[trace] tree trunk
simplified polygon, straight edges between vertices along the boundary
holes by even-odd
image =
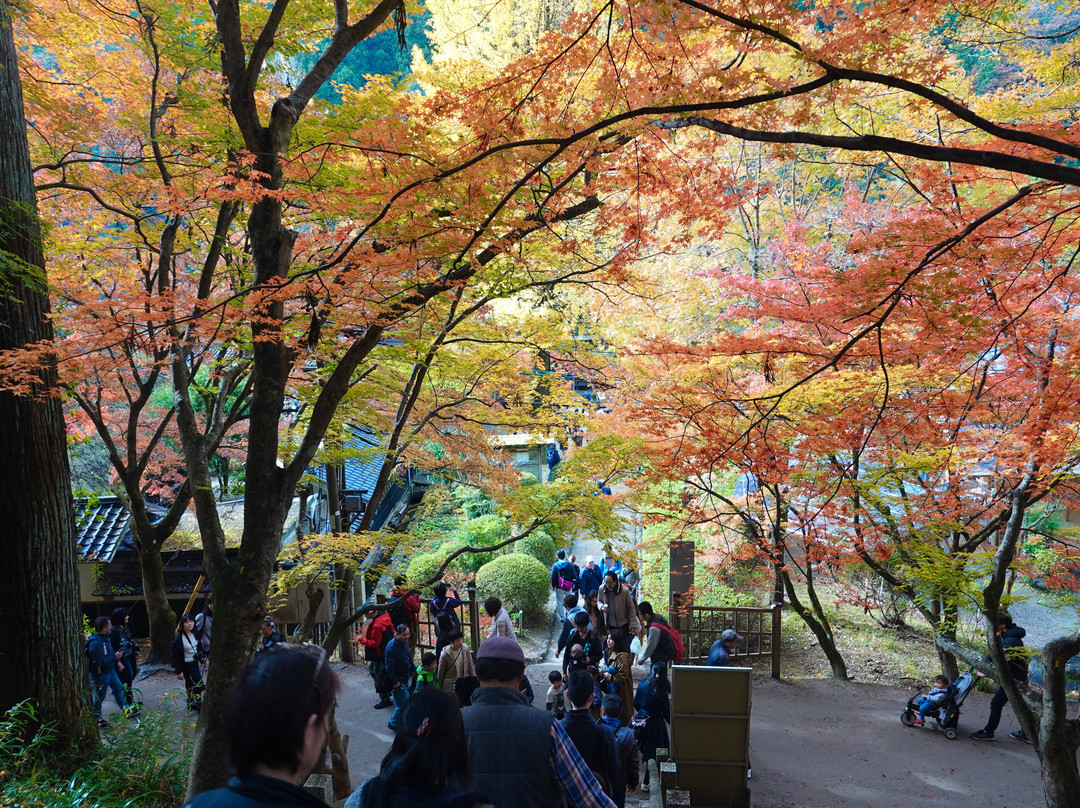
[[[958,620],[958,610],[955,604],[944,603],[942,607],[942,618],[937,628],[940,635],[951,641],[956,642],[956,628]],[[937,646],[940,664],[943,674],[949,677],[949,681],[955,681],[959,674],[959,668],[956,657],[946,648]]]
[[[135,541],[141,568],[144,598],[149,620],[150,649],[147,660],[147,664],[165,664],[171,659],[171,651],[170,642],[176,631],[178,623],[177,615],[168,602],[164,578],[164,567],[160,549],[153,541],[143,541],[136,535]]]
[[[828,621],[823,612],[813,587],[812,577],[808,576],[807,586],[813,609],[808,609],[799,598],[789,574],[781,570],[785,587],[791,607],[810,629],[817,639],[822,650],[830,664],[833,678],[848,679],[845,661],[834,641]]]
[[[0,390],[0,524],[7,530],[4,597],[7,614],[20,616],[8,622],[0,658],[0,711],[29,698],[37,703],[40,721],[54,723],[60,740],[89,748],[97,738],[78,696],[86,684],[75,560],[76,535],[63,413],[56,396],[56,367],[48,363],[41,368],[27,397]],[[26,135],[22,93],[8,0],[0,0],[0,352],[53,339],[34,189]]]
[[[1046,804],[1048,808],[1075,808],[1080,790],[1080,778],[1077,767],[1077,745],[1073,744],[1053,744],[1047,743],[1039,752]]]
[[[348,758],[347,759],[348,736],[341,736],[336,720],[336,705],[330,713],[329,723],[328,746],[330,750],[331,772],[334,796],[335,800],[346,800],[352,792],[352,788]]]

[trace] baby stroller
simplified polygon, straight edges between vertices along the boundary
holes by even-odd
[[[947,739],[952,740],[957,737],[957,726],[961,706],[974,684],[974,674],[970,672],[961,675],[950,685],[945,699],[940,706],[936,713],[929,713],[928,717],[933,717],[936,721],[938,726],[943,729]],[[908,727],[915,727],[918,714],[918,700],[922,693],[921,689],[909,699],[900,717],[901,722]]]

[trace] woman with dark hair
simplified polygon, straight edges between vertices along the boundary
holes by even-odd
[[[658,664],[652,666],[651,675],[639,684],[634,703],[637,713],[636,718],[645,718],[645,727],[639,737],[638,742],[642,755],[644,774],[642,790],[647,793],[650,787],[647,761],[656,757],[657,748],[669,748],[669,734],[667,724],[670,720],[670,688],[666,665]]]
[[[142,704],[135,698],[133,684],[138,673],[138,646],[133,637],[128,625],[129,617],[128,611],[122,607],[118,607],[113,610],[111,619],[112,629],[108,636],[114,650],[121,653],[122,669],[118,666],[117,673],[122,685],[125,698],[125,710],[130,715],[138,714],[142,709]]]
[[[634,713],[633,696],[632,660],[627,641],[621,630],[611,629],[606,640],[606,652],[607,666],[604,673],[604,677],[609,686],[609,691],[620,698],[622,702],[619,718],[622,726],[628,726]]]
[[[593,629],[602,638],[606,635],[607,627],[606,621],[603,614],[599,608],[598,599],[599,595],[598,590],[593,590],[588,592],[585,598],[585,609]]]
[[[436,680],[439,689],[448,694],[455,694],[454,683],[458,680],[466,677],[475,676],[475,671],[473,659],[470,649],[465,645],[462,631],[455,629],[447,633],[447,645],[443,648],[439,658]]]
[[[325,651],[317,645],[279,645],[257,654],[228,696],[224,716],[229,753],[234,773],[227,786],[195,796],[184,808],[248,808],[273,805],[277,808],[326,808],[325,803],[298,786],[318,764],[328,737],[328,715],[336,700],[339,682],[327,664]]]
[[[365,782],[345,803],[345,808],[473,808],[490,805],[487,798],[476,793],[466,793],[472,777],[468,756],[468,747],[460,709],[455,698],[434,688],[429,688],[416,693],[404,707],[392,746],[382,761],[379,774]]]
[[[186,613],[180,620],[180,629],[171,641],[172,651],[172,666],[177,674],[177,678],[184,680],[187,697],[187,708],[196,712],[200,711],[202,695],[204,687],[200,670],[201,655],[198,648],[198,641],[194,634],[194,618]]]
[[[435,584],[434,591],[435,596],[429,601],[428,606],[429,615],[433,624],[436,637],[435,653],[437,657],[441,656],[442,650],[449,642],[447,635],[452,631],[461,628],[460,620],[456,610],[462,606],[462,602],[456,591],[450,587],[444,582],[440,581]]]
[[[493,619],[489,636],[495,637],[499,636],[517,640],[512,620],[499,597],[492,596],[486,599],[484,603],[485,612]]]

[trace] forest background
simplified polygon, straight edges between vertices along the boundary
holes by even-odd
[[[677,534],[701,535],[710,552],[768,564],[774,590],[813,630],[836,675],[845,675],[814,577],[855,564],[910,601],[937,633],[945,668],[983,661],[956,643],[957,615],[972,608],[986,614],[986,650],[1042,763],[1047,805],[1064,805],[1080,788],[1076,757],[1080,734],[1064,703],[1064,662],[1080,651],[1080,634],[1044,645],[1042,692],[1015,683],[993,633],[1012,572],[1035,565],[1049,584],[1073,587],[1071,537],[1053,519],[1072,502],[1076,448],[1075,288],[1077,158],[1074,112],[1077,15],[1069,4],[916,2],[722,5],[699,2],[462,5],[328,2],[71,3],[4,8],[11,42],[4,78],[22,80],[29,137],[26,149],[44,237],[26,239],[22,219],[32,202],[5,192],[5,304],[22,317],[46,280],[19,244],[44,246],[56,336],[4,340],[4,407],[55,406],[40,390],[63,392],[72,433],[97,435],[130,510],[159,650],[174,621],[166,602],[152,603],[162,549],[186,508],[194,509],[218,612],[216,651],[190,773],[191,793],[221,784],[227,771],[219,706],[248,658],[282,541],[286,515],[312,463],[330,460],[346,424],[366,426],[382,438],[382,470],[369,513],[401,461],[484,488],[512,527],[506,546],[540,528],[559,541],[581,529],[612,535],[612,501],[586,496],[597,480],[634,479],[633,507]],[[71,702],[80,666],[76,644],[35,658],[42,636],[78,636],[63,548],[73,546],[70,504],[51,525],[19,535],[26,572],[9,595],[30,612],[16,639],[5,706],[33,697],[66,736],[94,745]],[[487,448],[490,428],[559,429],[573,396],[550,369],[578,371],[606,387],[616,418],[598,417],[592,429],[602,434],[553,486],[524,486]],[[236,564],[229,561],[218,501],[222,467],[243,467],[245,520]],[[347,56],[386,35],[411,49],[408,75],[357,75]],[[385,538],[361,527],[315,555],[347,587],[360,551]],[[337,602],[328,648],[363,615]],[[148,493],[168,508],[155,522],[144,505]],[[3,93],[9,116],[20,122],[14,90]],[[13,484],[4,501],[38,496]],[[63,459],[39,450],[37,462],[64,466]]]

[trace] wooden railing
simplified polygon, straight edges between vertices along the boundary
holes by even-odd
[[[781,625],[781,610],[778,604],[770,607],[708,607],[681,604],[677,595],[673,600],[671,612],[675,626],[679,631],[686,647],[686,658],[683,664],[705,664],[712,644],[718,640],[725,629],[733,629],[745,640],[738,645],[735,656],[737,663],[770,660],[772,678],[780,679]]]
[[[457,609],[458,616],[467,645],[475,652],[482,640],[479,609],[475,589],[467,589],[462,600],[462,606]],[[429,599],[422,601],[422,605],[418,620],[417,638],[415,645],[419,652],[434,651],[436,644],[435,627],[428,608]]]

